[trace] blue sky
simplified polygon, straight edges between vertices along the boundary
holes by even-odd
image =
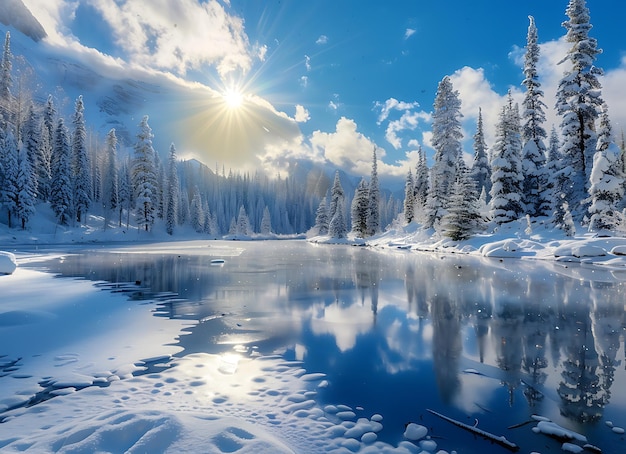
[[[368,173],[370,152],[375,145],[382,159],[381,173],[400,178],[415,161],[415,150],[420,144],[429,150],[430,115],[438,82],[448,74],[461,95],[465,117],[466,151],[471,154],[471,140],[479,106],[483,108],[489,141],[493,134],[493,125],[509,87],[519,101],[522,95],[520,62],[528,26],[528,14],[535,17],[542,46],[541,74],[548,107],[553,108],[553,91],[564,68],[556,65],[569,47],[563,41],[566,0],[495,1],[491,0],[419,0],[406,1],[316,0],[309,3],[295,0],[232,0],[228,1],[166,0],[23,0],[44,26],[54,45],[97,49],[101,53],[142,68],[170,73],[182,81],[201,82],[219,95],[231,87],[244,93],[244,103],[262,109],[265,115],[291,119],[297,125],[278,137],[262,140],[262,148],[248,151],[251,162],[260,157],[265,166],[279,165],[286,156],[304,157],[325,162],[355,174]],[[588,0],[594,36],[604,51],[597,64],[607,72],[604,95],[610,106],[616,132],[626,123],[626,100],[621,88],[626,85],[626,40],[621,29],[626,12],[626,2]],[[550,123],[559,121],[552,112],[547,112]],[[229,110],[229,115],[246,115],[242,107],[238,113]]]

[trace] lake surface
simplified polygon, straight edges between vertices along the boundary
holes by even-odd
[[[427,408],[512,441],[524,452],[561,452],[561,442],[532,430],[538,422],[508,428],[531,420],[531,415],[540,415],[587,437],[589,443],[608,453],[626,452],[625,436],[613,432],[606,422],[626,428],[625,295],[626,272],[588,268],[577,264],[477,258],[459,255],[440,255],[401,251],[377,251],[362,247],[315,245],[301,241],[241,242],[180,242],[153,246],[121,246],[78,250],[45,263],[45,268],[61,277],[80,277],[98,282],[134,284],[123,288],[138,305],[154,299],[153,317],[191,321],[171,343],[180,346],[179,358],[196,353],[222,354],[235,351],[258,355],[280,354],[287,360],[302,361],[304,370],[325,373],[328,386],[321,388],[315,397],[321,407],[340,404],[384,415],[384,427],[377,439],[395,445],[402,440],[406,422],[416,422],[427,427],[441,449],[470,453],[507,451],[428,413]]]

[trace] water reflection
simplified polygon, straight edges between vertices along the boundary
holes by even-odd
[[[229,257],[222,268],[211,266],[212,255],[78,254],[50,266],[61,274],[115,282],[140,282],[148,297],[164,293],[154,315],[195,321],[174,341],[184,349],[181,355],[199,352],[227,354],[237,344],[265,354],[278,352],[304,361],[307,368],[327,373],[332,384],[321,398],[388,411],[390,419],[405,422],[427,407],[446,408],[458,414],[493,413],[495,421],[519,422],[534,412],[563,417],[574,425],[600,420],[611,403],[616,415],[626,408],[625,375],[622,365],[625,320],[623,273],[541,262],[497,261],[454,255],[439,256],[404,253],[382,254],[362,248],[316,246],[292,241],[266,244],[245,244],[241,255]]]

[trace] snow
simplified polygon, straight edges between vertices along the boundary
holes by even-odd
[[[555,423],[551,421],[539,421],[537,426],[532,430],[537,433],[541,433],[559,438],[559,439],[574,440],[585,443],[587,443],[587,439],[585,436],[575,432],[562,427]]]
[[[17,266],[15,255],[9,252],[0,251],[0,275],[8,275],[12,274],[15,270]]]
[[[419,440],[425,437],[428,432],[427,428],[421,425],[414,423],[409,423],[405,429],[404,435],[406,439],[413,440]]]

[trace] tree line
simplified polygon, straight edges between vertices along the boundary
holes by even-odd
[[[327,195],[331,183],[322,172],[309,171],[304,177],[309,181],[303,184],[302,175],[268,176],[260,172],[252,174],[217,168],[213,171],[196,160],[178,160],[176,146],[171,144],[165,160],[153,147],[154,135],[147,115],[139,122],[135,144],[120,144],[114,128],[103,139],[91,131],[85,122],[83,96],[77,97],[71,119],[63,118],[57,111],[53,96],[49,94],[45,102],[39,104],[24,89],[25,84],[15,83],[9,31],[5,37],[0,72],[0,219],[11,228],[27,229],[36,211],[49,206],[59,225],[70,227],[87,223],[89,213],[102,219],[103,229],[118,227],[127,229],[131,226],[147,232],[161,225],[170,236],[183,226],[190,227],[197,232],[217,237],[225,235],[290,234],[306,232],[314,225],[315,209]],[[400,201],[383,196],[380,212],[384,223],[394,218],[400,209]]]
[[[434,102],[432,130],[432,145],[435,151],[433,164],[429,169],[423,149],[419,148],[417,165],[406,176],[402,217],[405,224],[415,223],[455,240],[465,239],[485,229],[490,221],[497,226],[521,219],[547,218],[551,224],[571,236],[575,234],[575,221],[587,227],[589,231],[610,234],[626,231],[626,200],[625,196],[626,155],[623,137],[619,147],[615,143],[607,106],[603,99],[599,78],[603,71],[594,64],[600,51],[596,40],[588,35],[591,28],[589,11],[584,0],[570,0],[566,12],[569,19],[562,24],[567,31],[565,39],[571,46],[563,60],[567,67],[558,85],[555,108],[561,119],[558,128],[553,125],[549,137],[545,128],[546,119],[544,97],[537,69],[540,52],[537,29],[534,18],[530,15],[523,69],[525,93],[521,106],[514,102],[510,90],[505,104],[500,111],[494,144],[490,147],[486,145],[482,113],[480,109],[473,142],[473,163],[467,167],[462,155],[461,100],[448,75],[439,83]],[[359,222],[352,219],[352,225],[360,236]],[[318,221],[318,228],[325,229]]]

